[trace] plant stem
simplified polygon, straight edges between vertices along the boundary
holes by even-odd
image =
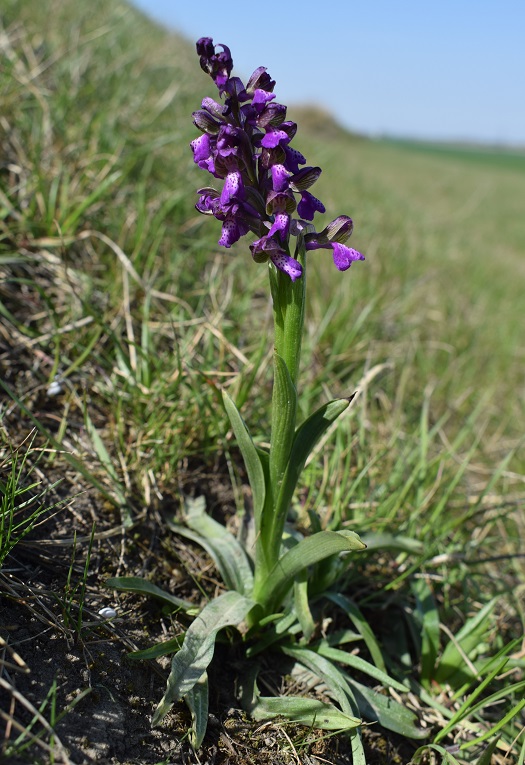
[[[275,352],[284,359],[293,383],[296,387],[299,368],[305,307],[306,279],[306,266],[304,253],[299,253],[298,259],[303,268],[303,276],[294,283],[287,275],[276,268],[271,263],[269,272],[271,292],[273,303],[275,344]]]
[[[304,251],[297,257],[303,268],[303,276],[293,283],[288,275],[278,270],[271,264],[269,268],[270,282],[273,305],[275,342],[271,429],[271,442],[269,460],[269,472],[266,499],[257,536],[254,594],[256,600],[258,590],[279,558],[284,527],[289,507],[278,507],[278,499],[283,477],[287,467],[296,427],[297,394],[296,386],[299,368],[305,308],[306,274]]]

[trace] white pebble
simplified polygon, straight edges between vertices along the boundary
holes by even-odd
[[[57,380],[53,380],[55,381],[51,382],[46,392],[48,396],[52,397],[58,395],[62,392],[63,388],[61,382]]]
[[[117,616],[117,611],[114,609],[110,607],[104,607],[98,611],[98,614],[103,618],[108,619],[113,618]]]

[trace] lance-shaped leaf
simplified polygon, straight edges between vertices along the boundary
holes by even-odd
[[[110,587],[123,591],[133,592],[153,597],[174,608],[181,609],[191,615],[198,614],[199,608],[194,604],[179,598],[165,591],[159,587],[145,579],[138,577],[128,576],[130,577],[114,577],[106,580],[104,585]]]
[[[187,630],[183,645],[179,652],[173,657],[171,671],[168,678],[166,691],[153,716],[152,724],[157,725],[169,711],[174,702],[184,697],[191,691],[207,669],[213,657],[216,635],[223,627],[240,625],[253,605],[253,601],[232,590],[219,596],[206,605]]]
[[[366,674],[381,684],[386,688],[391,687],[398,691],[406,693],[409,689],[401,683],[388,675],[387,673],[379,669],[374,665],[359,656],[340,649],[331,647],[326,641],[322,641],[320,644],[314,647],[315,652],[333,662],[337,662],[351,667],[358,672]]]
[[[315,630],[315,623],[310,608],[308,597],[308,578],[306,570],[299,575],[294,582],[294,610],[302,629],[305,641],[309,642]]]
[[[350,707],[344,699],[345,711],[317,699],[305,698],[298,696],[261,696],[257,686],[258,664],[253,664],[241,678],[241,704],[244,710],[255,720],[266,720],[281,716],[291,721],[313,728],[319,728],[326,730],[346,731],[355,729],[362,721],[349,712]]]
[[[279,559],[267,577],[254,597],[269,612],[277,610],[297,576],[309,566],[337,553],[366,549],[365,546],[354,532],[343,530],[338,532],[326,531],[319,532],[302,540]]]
[[[434,676],[435,681],[439,683],[450,682],[454,688],[453,678],[456,673],[459,680],[472,677],[472,673],[464,659],[465,655],[471,659],[476,650],[489,630],[490,622],[489,618],[498,600],[494,599],[489,602],[476,614],[467,621],[459,631],[453,640],[448,643],[444,650]]]
[[[351,399],[337,399],[322,406],[301,424],[296,430],[287,467],[280,488],[277,501],[271,522],[271,532],[269,538],[269,549],[275,553],[279,546],[283,527],[297,482],[309,455],[316,443],[327,429],[349,406]]]
[[[142,660],[159,658],[166,655],[176,653],[182,646],[184,635],[182,634],[163,642],[155,644],[149,648],[128,653],[127,657],[131,659]]]
[[[421,762],[424,756],[426,761],[428,759],[429,749],[442,755],[441,765],[462,765],[451,753],[448,749],[440,745],[431,743],[417,749],[410,762],[414,765],[419,765]]]
[[[411,589],[416,599],[416,619],[421,632],[421,646],[420,650],[421,660],[420,681],[427,689],[431,686],[434,674],[434,670],[440,647],[441,637],[439,611],[431,587],[425,579],[414,579],[411,583]]]
[[[417,726],[417,717],[406,707],[392,698],[361,684],[349,676],[348,681],[361,714],[369,721],[377,721],[385,728],[406,737],[413,739],[420,739],[428,736],[431,731],[422,729]]]
[[[349,685],[347,676],[338,666],[321,656],[317,652],[301,647],[286,646],[281,649],[286,655],[292,656],[297,662],[296,668],[304,667],[326,686],[326,693],[339,703],[343,713],[353,716],[357,719],[360,715],[359,708]],[[353,732],[351,744],[352,750],[352,762],[356,765],[366,765],[366,761],[360,728]]]
[[[349,598],[339,593],[329,591],[325,593],[325,597],[341,608],[350,618],[360,633],[367,646],[373,661],[378,668],[386,672],[386,668],[380,647],[374,634],[372,629],[355,603]]]
[[[425,551],[425,544],[418,540],[411,538],[384,532],[379,533],[371,532],[362,535],[367,546],[368,551],[381,550],[390,550],[398,552],[405,552],[413,554],[423,554]]]
[[[206,732],[208,719],[209,698],[208,677],[207,672],[204,672],[202,676],[191,690],[186,694],[185,699],[187,705],[190,710],[192,719],[192,729],[190,739],[194,748],[198,750],[202,744]]]
[[[326,730],[345,731],[355,729],[361,722],[358,718],[339,709],[333,705],[316,699],[290,696],[282,697],[261,697],[256,684],[258,666],[254,665],[245,675],[242,679],[242,706],[254,720],[266,720],[281,716],[293,722],[307,726]]]
[[[245,423],[233,401],[225,391],[223,391],[223,399],[225,408],[227,413],[235,436],[244,460],[252,493],[255,519],[257,528],[261,527],[259,522],[265,500],[266,489],[264,472],[260,457]]]
[[[293,658],[301,665],[309,670],[312,674],[326,685],[326,690],[327,694],[337,701],[345,713],[356,716],[359,712],[358,708],[352,693],[348,685],[347,675],[334,664],[314,651],[303,647],[299,647],[283,646],[281,649],[283,653]]]
[[[252,569],[245,550],[239,542],[224,526],[213,519],[205,512],[205,501],[202,496],[195,499],[185,498],[185,520],[188,527],[168,521],[168,527],[178,534],[195,542],[204,548],[213,559],[227,588],[250,596],[253,586],[253,578]]]
[[[282,357],[274,353],[274,381],[272,403],[271,445],[269,466],[270,470],[270,484],[273,497],[276,498],[288,461],[294,437],[297,406],[297,393],[286,364]]]
[[[345,713],[338,709],[333,705],[315,699],[290,696],[280,697],[266,697],[260,696],[250,712],[254,720],[266,720],[281,716],[291,721],[308,727],[341,732],[355,729],[361,724],[361,720]]]

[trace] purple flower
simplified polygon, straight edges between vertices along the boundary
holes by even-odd
[[[278,269],[288,274],[293,282],[302,275],[302,265],[288,254],[272,236],[265,236],[249,245],[253,259],[257,262],[266,262],[269,258]]]
[[[238,77],[231,77],[233,62],[229,48],[222,44],[217,52],[211,38],[203,37],[196,43],[202,69],[211,76],[224,100],[223,104],[209,97],[203,99],[200,109],[193,113],[193,120],[202,135],[190,142],[195,164],[224,182],[221,191],[209,188],[200,189],[196,210],[222,221],[222,229],[219,244],[228,248],[251,230],[258,238],[249,246],[255,262],[271,262],[294,281],[302,276],[302,265],[290,255],[292,248],[291,237],[301,237],[307,250],[332,249],[334,262],[338,270],[347,270],[353,261],[365,259],[360,253],[344,244],[352,232],[353,224],[349,216],[339,216],[318,234],[311,223],[316,213],[325,213],[325,206],[308,190],[319,178],[321,168],[306,166],[306,158],[290,145],[297,131],[297,124],[286,119],[286,106],[276,102],[273,91],[275,84],[264,66],[255,70],[245,86]]]
[[[312,221],[316,212],[325,213],[325,208],[322,202],[307,191],[303,191],[301,194],[301,201],[298,205],[297,210],[302,219]]]
[[[365,260],[364,256],[356,250],[348,247],[344,244],[351,234],[353,230],[353,222],[351,218],[347,216],[340,216],[333,221],[320,233],[309,233],[305,235],[305,246],[307,251],[318,249],[332,249],[334,262],[339,271],[343,271],[348,269],[355,260]]]
[[[223,91],[233,67],[233,62],[229,48],[221,44],[223,51],[217,55],[215,52],[215,47],[211,38],[202,37],[198,40],[196,46],[197,52],[200,57],[200,64],[202,69],[212,77],[220,91]]]

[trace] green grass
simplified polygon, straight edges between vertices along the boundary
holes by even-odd
[[[477,165],[484,165],[501,168],[511,169],[521,173],[525,170],[525,148],[486,147],[466,144],[436,144],[406,140],[396,140],[392,139],[383,141],[401,148],[407,148],[410,153],[417,151],[437,156],[441,158],[464,162],[472,162]]]
[[[210,181],[192,162],[188,144],[195,134],[190,114],[211,91],[189,41],[165,33],[122,2],[94,0],[85,9],[68,0],[41,4],[27,0],[9,0],[3,13],[0,138],[3,158],[0,173],[0,302],[2,379],[14,398],[4,392],[2,410],[5,439],[14,449],[36,425],[53,452],[38,457],[40,470],[74,470],[83,484],[97,487],[128,522],[164,497],[176,496],[193,469],[227,470],[235,483],[238,508],[242,506],[244,477],[221,404],[220,388],[226,385],[253,429],[258,422],[261,441],[268,429],[270,324],[266,267],[252,263],[245,241],[229,252],[218,249],[219,224],[195,213],[196,189]],[[428,704],[438,698],[435,676],[450,640],[489,603],[494,603],[474,646],[452,660],[465,673],[444,691],[451,704],[468,704],[475,687],[475,670],[487,676],[486,662],[523,633],[523,560],[518,557],[523,532],[524,413],[522,316],[525,238],[523,154],[410,143],[366,141],[333,129],[324,139],[317,116],[294,142],[312,164],[324,168],[315,192],[327,205],[326,221],[344,212],[356,222],[352,244],[368,258],[340,276],[324,250],[310,254],[306,331],[298,407],[303,416],[323,400],[361,390],[356,406],[312,459],[293,506],[303,527],[314,512],[322,526],[346,526],[371,537],[371,569],[350,572],[347,586],[362,591],[362,606],[399,674],[418,664]],[[513,687],[521,664],[514,658],[512,681],[496,674],[485,695],[509,688],[499,712],[475,710],[476,735],[505,718],[523,692]],[[422,551],[373,550],[372,534],[404,535],[423,543]],[[20,512],[21,478],[30,489],[33,457],[19,461],[7,519]],[[502,726],[502,742],[521,744],[517,713]],[[54,378],[62,380],[63,392],[51,401],[44,393]],[[389,635],[388,618],[405,625]],[[7,481],[15,464],[6,452]]]

